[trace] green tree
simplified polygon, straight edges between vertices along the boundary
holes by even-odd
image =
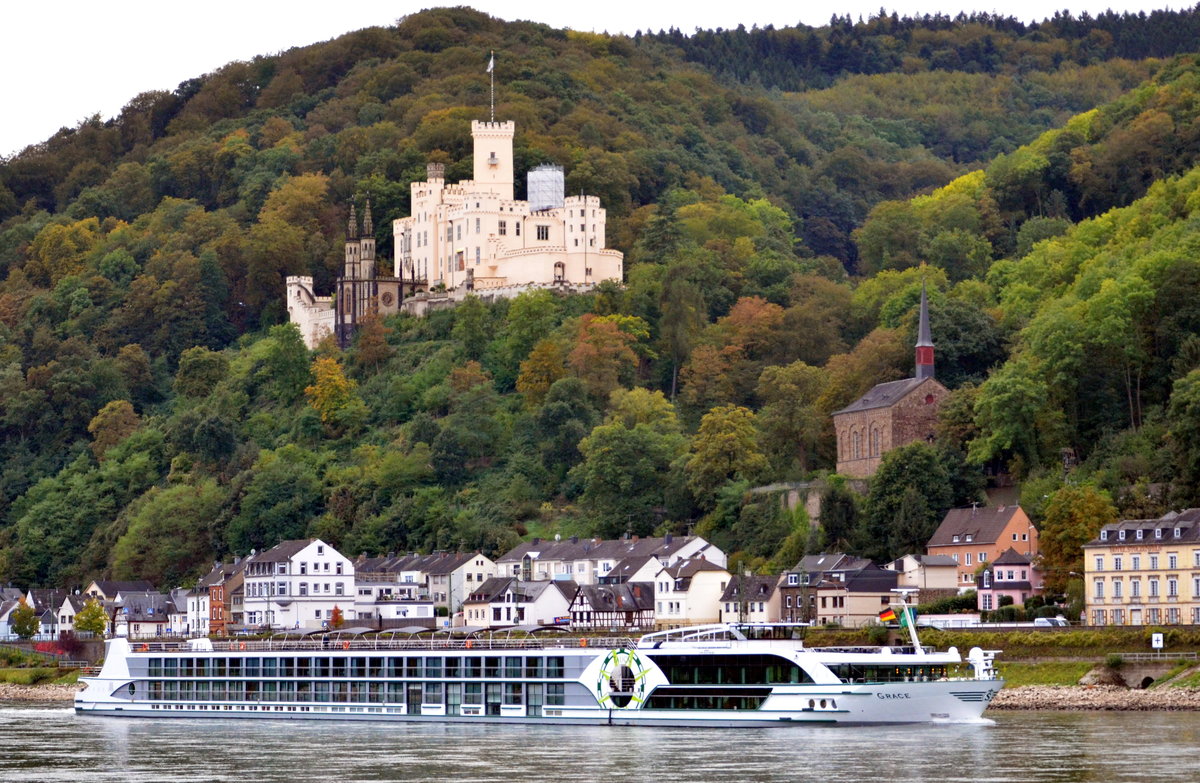
[[[34,609],[23,600],[10,614],[9,621],[12,632],[22,639],[28,639],[37,634],[40,628],[40,622]]]
[[[196,398],[207,396],[217,384],[224,379],[228,372],[229,364],[225,356],[202,346],[197,346],[185,350],[181,355],[174,385],[177,393],[183,396]]]
[[[761,477],[769,464],[758,447],[758,436],[754,413],[744,407],[727,405],[713,409],[702,418],[699,430],[692,441],[692,455],[686,464],[688,484],[701,502],[710,506],[718,488],[730,480],[754,481]]]
[[[89,633],[102,637],[108,629],[108,616],[103,606],[99,600],[93,597],[87,601],[83,608],[75,615],[74,624],[76,631]]]
[[[1044,518],[1038,532],[1039,561],[1047,593],[1065,593],[1072,574],[1084,574],[1084,545],[1097,537],[1102,526],[1118,521],[1116,509],[1108,493],[1089,484],[1070,484],[1055,491],[1047,501],[1044,510]]]
[[[924,443],[914,443],[887,452],[870,483],[865,517],[858,531],[857,542],[859,553],[878,562],[890,561],[906,553],[901,547],[914,546],[919,551],[932,535],[953,501],[952,482],[933,447]]]
[[[491,319],[487,307],[478,296],[469,295],[454,309],[454,325],[451,332],[452,338],[460,342],[467,358],[477,360],[482,358],[485,349],[491,337]]]

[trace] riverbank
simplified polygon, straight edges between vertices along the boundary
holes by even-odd
[[[68,702],[73,701],[76,693],[83,689],[83,684],[57,684],[23,685],[0,682],[0,701],[16,701],[39,702],[57,701]]]
[[[1022,686],[1002,690],[989,705],[989,709],[998,710],[1117,711],[1200,711],[1200,688],[1161,688],[1149,690],[1130,689],[1118,686]]]

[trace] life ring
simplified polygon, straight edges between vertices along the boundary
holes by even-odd
[[[473,647],[473,640],[469,639],[468,638],[465,642],[465,648],[468,649],[472,649]]]
[[[349,641],[344,641],[342,644],[342,649],[344,650],[348,650],[350,649],[350,645]]]
[[[141,646],[141,651],[148,651],[149,648],[147,643],[143,643]]]
[[[582,647],[587,647],[587,641],[586,637],[581,637],[579,641],[579,646]]]
[[[241,642],[239,646],[239,649],[243,651],[246,650],[246,644],[245,642]]]

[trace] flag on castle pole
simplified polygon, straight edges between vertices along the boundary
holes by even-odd
[[[494,51],[490,57],[489,62],[487,66],[486,73],[493,73],[494,69]]]

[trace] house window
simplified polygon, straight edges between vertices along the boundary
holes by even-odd
[[[953,553],[951,556],[955,563],[959,563],[959,557],[958,553]]]
[[[1140,555],[1132,555],[1131,558],[1131,566],[1132,570],[1140,570]]]
[[[1112,597],[1115,599],[1120,599],[1122,595],[1123,588],[1121,580],[1114,580],[1112,587]]]
[[[1113,570],[1118,571],[1122,571],[1123,562],[1123,558],[1119,555],[1113,557]]]
[[[1103,560],[1103,556],[1095,556],[1095,570],[1100,571],[1104,570]]]
[[[1130,594],[1131,598],[1140,598],[1141,593],[1140,588],[1140,584],[1141,584],[1139,579],[1132,579],[1130,585]]]
[[[798,574],[792,573],[788,575],[788,585],[793,586],[798,584]]]
[[[1102,579],[1096,579],[1094,582],[1094,597],[1101,600],[1104,596],[1104,583]]]
[[[540,241],[547,241],[549,238],[550,227],[547,225],[536,225],[536,238]]]
[[[1135,535],[1136,540],[1142,540],[1144,531],[1141,529],[1137,529]]]
[[[1159,588],[1159,579],[1153,578],[1149,580],[1149,596],[1152,598],[1156,598],[1160,595]]]
[[[1167,580],[1168,590],[1168,597],[1178,597],[1178,580],[1175,578],[1170,578]]]
[[[968,566],[972,565],[972,554],[968,551],[965,555],[964,565]]]
[[[987,552],[978,552],[978,562],[983,563],[987,562]]]
[[[335,595],[344,595],[344,588],[343,583],[339,582],[335,584]]]
[[[1102,530],[1100,534],[1100,541],[1106,541],[1108,537],[1108,530]],[[1016,540],[1016,536],[1014,533],[1014,540]]]
[[[958,543],[960,539],[960,536],[956,534],[952,536],[952,543]]]
[[[1176,607],[1172,607],[1168,609],[1167,616],[1167,623],[1173,625],[1179,623],[1179,609]]]
[[[1193,577],[1193,598],[1200,598],[1200,577]]]
[[[1178,558],[1176,554],[1168,554],[1168,568],[1173,570],[1178,567]]]
[[[1160,528],[1156,528],[1155,531],[1155,539],[1157,540],[1161,540],[1162,536],[1162,529]]]
[[[343,574],[343,563],[337,562],[335,569],[335,573],[339,575]]]
[[[1126,532],[1125,530],[1122,530],[1118,531],[1118,539],[1122,541],[1124,541],[1126,537]]]
[[[1150,561],[1149,566],[1150,570],[1158,570],[1159,566],[1159,558],[1157,554],[1151,554],[1150,557]]]

